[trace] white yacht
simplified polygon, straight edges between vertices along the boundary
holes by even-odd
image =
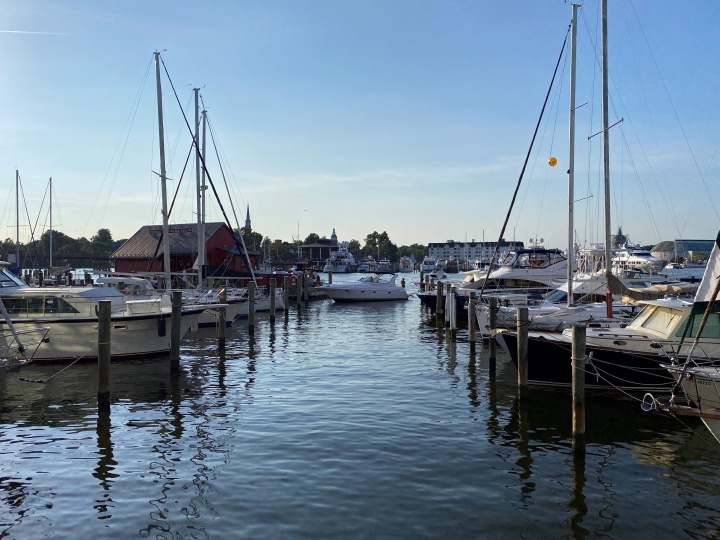
[[[377,265],[376,273],[385,274],[394,273],[393,269],[392,264],[388,259],[381,259]]]
[[[399,272],[404,273],[414,272],[414,265],[410,257],[406,256],[401,256],[399,263]]]
[[[111,301],[111,354],[114,359],[152,356],[167,354],[170,348],[171,307],[163,307],[160,299],[129,300],[122,292],[110,287],[29,287],[7,269],[8,263],[0,261],[0,297],[15,328],[19,331],[47,328],[47,335],[33,356],[32,362],[51,361],[66,361],[97,358],[98,324],[97,309],[100,301]],[[197,325],[198,319],[207,306],[199,306],[191,308],[182,308],[181,337]],[[1,323],[3,331],[7,323]]]
[[[625,270],[640,270],[649,273],[660,273],[666,265],[666,261],[653,256],[648,250],[642,249],[639,245],[635,245],[626,243],[620,248],[615,250],[612,258],[613,268],[615,272]]]
[[[357,271],[357,264],[354,257],[349,251],[347,242],[343,242],[338,245],[338,250],[330,253],[330,258],[326,260],[326,263],[323,269],[323,272],[344,273],[351,273]]]

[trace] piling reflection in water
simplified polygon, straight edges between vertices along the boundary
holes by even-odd
[[[112,365],[111,415],[97,415],[94,366],[78,366],[44,384],[21,383],[16,377],[6,380],[1,405],[0,529],[11,537],[99,537],[97,526],[114,537],[457,537],[619,537],[691,534],[708,537],[720,524],[720,463],[713,440],[701,437],[706,431],[687,427],[667,417],[648,415],[630,400],[588,395],[585,459],[573,455],[570,392],[530,388],[519,397],[512,364],[498,352],[497,370],[490,371],[487,344],[467,342],[467,329],[459,329],[455,337],[429,319],[415,297],[406,303],[383,306],[341,306],[323,301],[291,308],[287,324],[258,316],[253,337],[242,323],[229,329],[225,348],[218,344],[214,328],[202,330],[182,344],[182,372],[173,378],[166,360]],[[58,368],[30,367],[27,377],[46,380]]]

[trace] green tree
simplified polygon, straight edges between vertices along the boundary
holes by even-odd
[[[110,230],[106,228],[102,228],[97,231],[97,234],[91,237],[90,242],[96,242],[106,244],[111,244],[114,242]]]
[[[349,252],[356,256],[361,256],[361,245],[359,241],[354,239],[348,242],[348,248]]]
[[[263,235],[257,232],[251,230],[246,227],[242,227],[238,235],[238,230],[233,231],[238,237],[241,235],[248,250],[252,250],[256,252],[262,249],[262,244],[264,237]]]
[[[386,231],[379,233],[376,231],[367,235],[363,249],[364,255],[369,255],[376,256],[380,258],[386,258],[391,261],[395,262],[399,259],[397,246],[391,242],[389,237]]]
[[[320,238],[318,234],[314,233],[310,233],[305,239],[304,241],[304,245],[317,243]]]

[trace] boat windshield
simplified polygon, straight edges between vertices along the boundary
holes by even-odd
[[[0,273],[0,287],[23,287],[28,286],[4,267]]]

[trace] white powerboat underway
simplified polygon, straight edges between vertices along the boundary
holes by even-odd
[[[381,301],[404,300],[408,300],[408,294],[404,288],[395,284],[397,274],[377,274],[373,276],[365,276],[354,282],[344,283],[338,283],[323,285],[317,289],[321,291],[336,302],[372,302]]]
[[[343,242],[338,246],[338,250],[330,253],[330,258],[326,260],[326,263],[323,269],[323,272],[344,273],[351,273],[357,271],[357,264],[355,259],[349,251],[347,243]]]
[[[623,270],[640,270],[649,273],[659,273],[666,265],[666,261],[654,256],[647,249],[642,249],[639,245],[625,244],[621,248],[614,250],[614,254],[612,260],[614,271]]]
[[[0,297],[7,309],[8,315],[17,331],[47,328],[47,335],[43,343],[34,354],[33,361],[64,361],[97,358],[98,326],[97,309],[100,301],[111,301],[111,354],[113,358],[145,357],[166,354],[170,351],[170,332],[172,308],[163,306],[160,298],[135,300],[129,300],[122,292],[110,287],[29,287],[6,269],[8,264],[0,261]],[[206,306],[183,308],[181,315],[181,338],[192,328],[196,327],[198,319]],[[0,320],[0,329],[5,330],[6,324]]]

